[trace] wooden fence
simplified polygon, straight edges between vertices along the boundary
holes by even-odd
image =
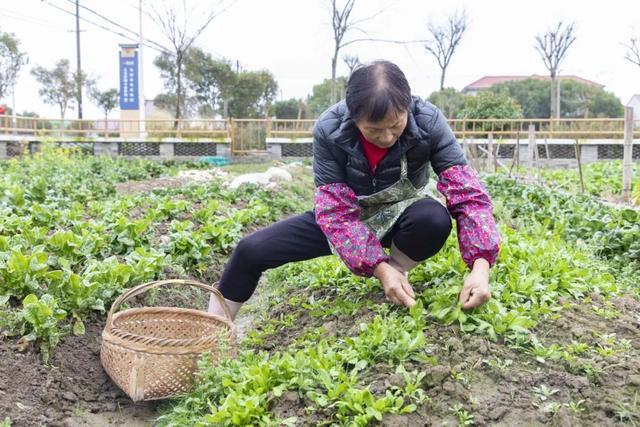
[[[143,137],[151,139],[166,138],[185,138],[238,139],[240,151],[261,148],[254,140],[281,137],[296,139],[310,137],[316,120],[248,119],[172,119],[136,121],[128,120],[101,120],[55,119],[24,117],[16,117],[15,123],[10,116],[0,116],[0,134],[88,138],[111,137]],[[455,119],[448,122],[457,138],[487,138],[490,133],[496,138],[515,139],[519,137],[527,138],[529,127],[533,125],[539,138],[558,139],[624,139],[624,118],[589,119]],[[634,125],[634,138],[640,138],[640,121]]]

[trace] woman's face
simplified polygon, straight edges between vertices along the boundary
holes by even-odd
[[[408,113],[405,111],[400,112],[394,111],[390,111],[384,118],[377,122],[373,122],[363,119],[356,122],[356,125],[367,141],[381,148],[389,148],[393,146],[403,132],[407,124]]]

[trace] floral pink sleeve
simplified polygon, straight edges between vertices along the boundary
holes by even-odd
[[[356,196],[352,189],[343,183],[334,183],[320,186],[316,189],[314,196],[314,206],[316,222],[327,237],[329,241],[348,268],[356,275],[370,277],[373,273],[374,268],[380,263],[389,259],[375,235],[366,225],[359,220],[360,210]]]
[[[494,265],[498,255],[500,239],[492,212],[492,202],[473,169],[466,165],[455,165],[440,173],[437,187],[438,191],[444,195],[447,201],[447,206],[452,216],[456,219],[460,252],[465,263],[471,268],[476,259],[483,258],[488,261],[490,265]]]

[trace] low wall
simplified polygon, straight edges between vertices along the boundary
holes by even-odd
[[[160,141],[153,141],[131,138],[127,139],[121,138],[111,138],[87,140],[49,139],[44,142],[36,138],[25,138],[7,136],[0,138],[0,158],[9,158],[27,154],[32,154],[40,151],[42,144],[54,144],[60,147],[75,148],[86,154],[131,157],[141,157],[162,160],[173,159],[194,160],[206,156],[231,157],[230,140],[226,139],[217,140],[193,139],[186,140],[182,139],[164,139]]]
[[[569,165],[576,161],[576,149],[574,140],[556,139],[558,140],[537,141],[538,157],[542,165],[557,166]],[[623,159],[623,144],[621,140],[580,140],[580,155],[582,163],[590,163],[604,160]],[[271,158],[296,158],[312,156],[312,138],[292,140],[285,138],[267,138],[267,152]],[[519,150],[519,159],[522,164],[528,159],[528,140],[505,140],[493,140],[493,148],[496,158],[502,161],[513,159],[515,152]],[[466,143],[474,158],[486,159],[489,143],[487,139],[470,139]],[[640,161],[640,140],[636,140],[633,147],[633,161]],[[458,141],[463,145],[462,141]]]
[[[129,138],[107,138],[86,140],[76,139],[46,139],[46,143],[36,137],[28,138],[9,135],[0,137],[0,158],[9,158],[38,152],[45,143],[55,144],[59,146],[79,149],[87,154],[130,157],[139,157],[163,160],[169,159],[186,160],[194,160],[206,156],[232,157],[231,141],[227,139],[164,139],[157,141]],[[575,140],[554,139],[537,141],[538,158],[542,166],[567,166],[574,165],[576,160]],[[272,159],[300,159],[312,157],[312,138],[266,138],[266,157]],[[590,163],[604,160],[623,159],[623,145],[621,140],[580,140],[580,155],[582,163]],[[528,158],[528,140],[505,140],[493,140],[493,149],[496,159],[504,163],[512,158],[518,150],[520,163],[524,165]],[[467,156],[482,161],[488,159],[489,140],[483,139],[469,139],[461,143],[467,152]],[[640,161],[640,140],[634,140],[632,161]]]

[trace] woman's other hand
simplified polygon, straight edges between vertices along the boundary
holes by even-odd
[[[415,299],[415,294],[405,275],[397,270],[389,264],[383,261],[382,263],[378,264],[374,270],[373,274],[382,284],[386,297],[394,303],[398,305],[402,305],[407,307],[411,307],[416,304]]]
[[[462,304],[462,308],[467,309],[473,308],[481,305],[488,301],[491,297],[488,281],[489,281],[489,274],[490,264],[484,259],[477,259],[474,263],[471,273],[465,278],[463,288],[460,294],[460,301]]]

